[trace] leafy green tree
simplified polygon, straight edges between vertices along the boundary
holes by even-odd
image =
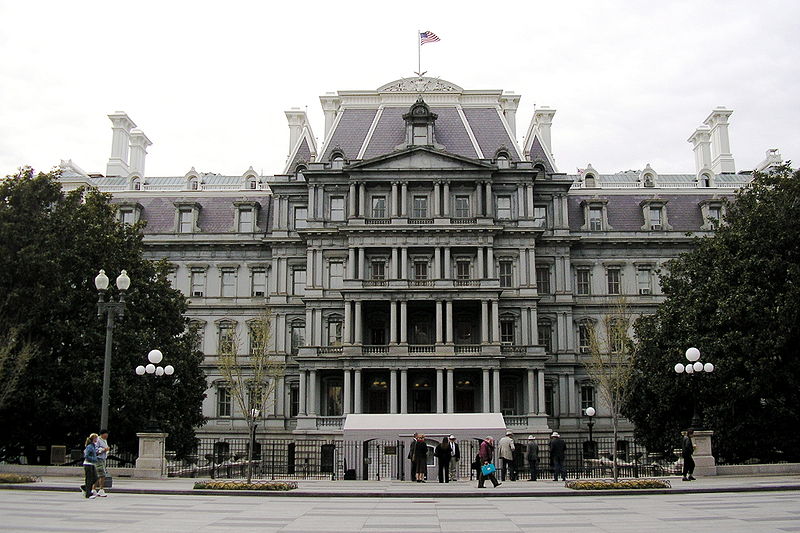
[[[34,446],[56,444],[77,445],[99,425],[105,333],[105,321],[97,317],[97,295],[93,281],[99,267],[114,277],[124,268],[133,280],[126,296],[127,306],[124,318],[118,320],[114,333],[109,422],[112,442],[135,451],[137,431],[142,431],[151,412],[157,412],[163,428],[169,432],[168,447],[186,453],[195,445],[194,429],[204,422],[200,408],[206,387],[201,354],[193,350],[194,341],[183,314],[187,305],[185,297],[171,287],[167,278],[168,264],[145,259],[140,225],[130,227],[119,223],[109,196],[88,188],[64,194],[58,181],[58,171],[36,174],[28,167],[0,183],[0,312],[21,336],[39,347],[19,377],[17,387],[0,412],[3,429],[0,439],[0,454],[12,458],[22,451],[32,460]],[[165,363],[175,366],[175,376],[152,383],[133,372],[153,347],[165,353]],[[154,386],[164,390],[156,395]]]
[[[671,450],[675,445],[680,431],[689,425],[696,398],[705,427],[715,430],[715,451],[724,461],[800,459],[800,410],[800,266],[800,183],[800,175],[786,164],[766,174],[757,173],[751,185],[742,189],[728,206],[724,221],[712,237],[697,238],[695,249],[671,261],[661,283],[667,298],[655,314],[639,319],[634,327],[638,341],[630,390],[623,413],[635,423],[637,435],[653,449]],[[672,368],[679,362],[685,363],[684,351],[693,345],[701,351],[701,361],[713,363],[716,368],[712,374],[677,375]]]

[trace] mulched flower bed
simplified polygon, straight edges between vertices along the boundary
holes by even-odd
[[[602,490],[625,489],[650,489],[671,488],[671,484],[669,480],[661,479],[628,479],[619,481],[607,480],[581,480],[567,481],[564,486],[576,490]]]
[[[297,483],[292,481],[253,481],[249,483],[242,480],[212,480],[208,481],[199,481],[194,484],[194,489],[227,490],[246,490],[269,491],[289,491],[297,488]]]

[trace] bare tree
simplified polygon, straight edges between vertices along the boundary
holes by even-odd
[[[249,324],[250,349],[247,354],[242,353],[239,335],[232,332],[226,333],[222,340],[218,357],[218,367],[231,396],[246,420],[250,437],[250,444],[248,448],[247,481],[252,481],[252,467],[255,432],[258,419],[272,403],[278,380],[285,374],[285,363],[269,350],[271,334],[271,316],[268,310]]]
[[[38,350],[36,345],[30,341],[22,339],[18,328],[12,326],[0,332],[0,409],[4,408],[8,400],[15,391],[21,377],[29,362]]]
[[[633,370],[632,364],[633,344],[628,332],[633,320],[625,299],[619,299],[607,314],[597,323],[587,324],[588,330],[589,351],[583,362],[587,373],[597,389],[599,394],[610,410],[613,436],[613,480],[618,481],[618,452],[617,447],[619,423],[621,416],[620,412],[626,395]]]

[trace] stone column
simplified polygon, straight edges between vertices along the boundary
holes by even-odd
[[[407,247],[401,247],[401,272],[397,279],[401,279],[405,280],[409,279],[408,272],[408,251]]]
[[[400,374],[400,412],[404,414],[408,413],[408,392],[407,369],[401,369]]]
[[[434,248],[434,273],[432,277],[434,279],[442,279],[441,260],[441,250],[438,246]]]
[[[354,340],[355,344],[363,344],[362,329],[362,305],[361,301],[356,300],[355,303],[355,338]]]
[[[281,220],[280,215],[281,195],[273,195],[273,207],[274,211],[273,216],[273,229],[277,229],[280,228],[280,222]]]
[[[400,303],[401,308],[400,319],[400,344],[407,344],[407,300],[401,300]]]
[[[393,218],[397,217],[397,204],[398,198],[397,194],[398,194],[397,182],[393,181],[391,184],[390,205],[390,216]]]
[[[447,368],[447,413],[454,413],[454,372],[452,368]]]
[[[307,249],[307,257],[306,280],[306,288],[309,289],[313,287],[314,273],[314,250],[310,249]]]
[[[443,308],[442,310],[443,304],[442,300],[437,300],[435,304],[436,314],[436,323],[435,327],[436,331],[436,343],[440,345],[443,341]]]
[[[169,433],[155,432],[143,432],[136,434],[139,440],[139,451],[134,472],[136,477],[153,479],[158,478],[166,478],[165,440]]]
[[[349,247],[348,251],[347,272],[347,279],[356,279],[356,251],[354,247]]]
[[[359,216],[363,218],[367,218],[366,203],[366,186],[363,182],[359,184]]]
[[[316,218],[316,204],[315,200],[316,196],[316,185],[310,185],[309,183],[308,188],[308,219],[311,220]]]
[[[285,416],[285,403],[284,399],[286,395],[285,378],[282,376],[277,379],[277,384],[273,392],[274,394],[274,415],[279,418]]]
[[[489,335],[489,326],[488,305],[488,301],[482,299],[481,304],[481,337],[480,341],[482,344],[486,344],[490,342]]]
[[[492,187],[490,182],[486,182],[485,185],[486,210],[486,214],[489,218],[494,216],[494,211],[492,191]]]
[[[317,416],[317,389],[316,370],[309,370],[308,387],[308,412],[309,416]]]
[[[527,398],[528,402],[527,413],[528,415],[532,415],[536,413],[535,398],[536,400],[536,384],[535,373],[534,369],[527,369]]]
[[[500,332],[499,309],[499,300],[492,300],[492,314],[491,318],[492,322],[492,342],[496,343],[500,343]]]
[[[400,279],[399,272],[400,268],[398,262],[398,250],[396,247],[392,247],[391,252],[391,279]]]
[[[344,380],[344,399],[343,414],[346,415],[351,413],[352,399],[352,392],[351,371],[348,367],[343,370]]]
[[[524,308],[524,307],[520,309],[520,323],[521,341],[523,346],[527,346],[530,344],[529,339],[529,308]]]
[[[436,412],[440,414],[444,412],[444,388],[443,369],[436,369],[436,385],[437,389],[436,394]]]
[[[524,189],[521,183],[517,185],[516,193],[517,199],[517,218],[521,219],[526,217],[525,208],[524,193]]]
[[[306,408],[307,396],[307,391],[306,370],[300,370],[299,375],[299,403],[298,412],[299,416],[306,416],[307,412]]]
[[[351,182],[349,186],[348,205],[348,218],[352,218],[356,216],[356,184]]]
[[[446,341],[449,345],[453,343],[453,338],[454,334],[453,329],[453,304],[452,300],[447,300],[446,303]]]
[[[533,218],[534,212],[534,202],[533,189],[533,185],[529,183],[526,183],[527,210],[529,218]]]
[[[537,408],[538,414],[545,414],[545,388],[544,369],[537,369]]]
[[[568,387],[568,404],[569,414],[578,414],[577,403],[577,396],[574,375],[567,375],[566,379]]]
[[[477,276],[480,280],[488,276],[485,275],[484,262],[484,247],[477,247]]]
[[[352,342],[353,323],[352,322],[352,302],[349,300],[344,300],[344,323],[343,340],[343,344],[351,344]]]
[[[279,265],[278,290],[280,294],[287,294],[287,280],[288,276],[287,267],[287,258],[283,257],[279,259]]]
[[[493,248],[491,247],[487,247],[486,278],[495,278],[494,269],[495,271]]]
[[[397,370],[393,368],[390,372],[390,414],[398,414],[397,389]]]
[[[482,372],[482,385],[483,413],[491,413],[490,398],[490,373],[489,369],[484,368]]]
[[[439,217],[441,212],[440,209],[440,200],[441,196],[440,191],[440,183],[437,179],[434,183],[433,204],[433,217]]]
[[[358,270],[357,279],[363,280],[367,279],[366,271],[365,254],[365,247],[358,247]]]
[[[393,300],[389,300],[390,312],[390,344],[394,345],[397,344],[397,303]]]
[[[450,185],[449,181],[444,181],[444,193],[442,201],[443,203],[443,214],[445,217],[450,216]]]
[[[307,345],[314,345],[313,338],[313,312],[312,308],[306,308],[305,313],[306,320],[305,323],[305,339]]]
[[[408,188],[407,182],[401,182],[401,194],[400,217],[407,217],[407,205],[408,207],[407,199],[407,186]]]
[[[444,272],[443,279],[452,279],[451,259],[451,255],[450,246],[446,246],[444,249]]]
[[[362,413],[362,390],[361,369],[354,369],[354,413],[358,414]]]
[[[527,259],[527,249],[521,249],[519,257],[519,285],[522,287],[532,285],[528,276]]]
[[[493,400],[493,412],[501,412],[500,399],[500,369],[493,369],[493,382],[492,386],[493,388],[492,392]]]
[[[314,323],[316,346],[321,346],[325,344],[323,337],[323,330],[322,309],[315,309],[313,316],[315,316]]]
[[[480,183],[476,183],[476,200],[477,202],[476,215],[480,217],[485,215],[485,210],[483,200],[483,193],[482,188]]]

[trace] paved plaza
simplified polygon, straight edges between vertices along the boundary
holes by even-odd
[[[683,494],[626,496],[467,498],[427,498],[241,497],[201,495],[115,494],[103,499],[87,500],[77,492],[4,490],[0,494],[0,530],[20,532],[154,532],[249,531],[268,532],[373,531],[377,532],[520,531],[687,532],[702,531],[751,532],[770,531],[800,531],[800,491]]]

